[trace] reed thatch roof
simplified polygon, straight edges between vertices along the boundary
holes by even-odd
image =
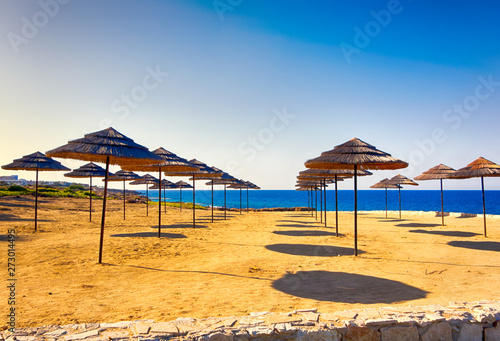
[[[398,174],[389,180],[388,183],[394,185],[407,185],[418,186],[418,184],[412,180],[402,175]]]
[[[500,165],[494,163],[482,157],[480,157],[465,167],[458,170],[449,176],[449,178],[458,179],[464,179],[476,177],[496,177],[500,176]]]
[[[142,164],[151,164],[161,161],[157,156],[150,152],[147,148],[136,143],[131,139],[122,134],[111,127],[100,131],[88,134],[83,138],[70,141],[67,144],[49,151],[46,154],[51,157],[66,158],[82,160],[94,162],[105,163],[109,156],[109,164],[116,164],[120,166]]]
[[[131,182],[130,181],[130,185],[138,185],[149,184],[153,184],[158,183],[158,179],[153,176],[149,175],[151,174],[147,174],[143,176],[142,176],[138,179]]]
[[[355,164],[361,169],[396,169],[408,167],[408,163],[393,157],[389,154],[382,151],[378,150],[373,146],[357,138],[353,138],[347,142],[337,146],[332,150],[324,152],[320,156],[305,163],[306,168],[323,169],[354,169]]]
[[[221,176],[210,181],[205,184],[211,186],[212,184],[215,185],[229,185],[234,183],[238,181],[236,178],[225,172],[215,167],[210,167],[216,172],[222,172],[222,176]]]
[[[331,183],[335,183],[335,180],[331,178],[326,178],[321,176],[307,175],[300,175],[296,177],[300,181],[312,181],[310,180],[317,181],[321,181],[325,179],[327,179],[327,184]],[[344,181],[344,178],[340,177],[338,177],[337,179],[337,183],[338,182]]]
[[[35,152],[35,153],[23,156],[22,158],[16,159],[11,163],[3,166],[0,168],[7,170],[17,170],[40,171],[67,171],[71,169],[66,167],[59,162],[48,157],[40,152]]]
[[[168,176],[192,176],[191,180],[198,180],[207,179],[209,180],[219,178],[222,176],[223,172],[221,171],[216,171],[204,163],[195,159],[191,159],[193,160],[189,160],[189,163],[197,167],[197,171],[183,172],[164,172]]]
[[[167,150],[162,147],[160,147],[153,151],[154,154],[161,158],[161,162],[153,164],[147,165],[135,165],[125,166],[121,168],[132,171],[159,171],[160,169],[164,172],[178,172],[195,171],[199,168],[189,163],[186,159],[180,157],[173,153]]]
[[[132,172],[123,170],[121,170],[117,172],[112,176],[108,177],[108,181],[123,181],[136,180],[141,178],[140,176]]]
[[[174,189],[179,188],[173,182],[169,181],[170,180],[163,179],[161,182],[161,189]],[[149,187],[149,189],[160,189],[160,186],[158,182],[153,185],[154,186]]]
[[[246,181],[246,182],[249,187],[249,189],[255,189],[257,190],[262,188],[253,183],[249,181]]]
[[[105,177],[105,169],[91,162],[91,163],[86,164],[76,169],[69,173],[65,173],[64,175],[65,177],[78,178],[101,177]],[[109,176],[114,176],[114,174],[109,172]]]
[[[390,181],[387,177],[379,182],[369,187],[372,188],[398,188],[398,185],[394,184],[392,184],[388,181]]]
[[[192,188],[192,186],[188,183],[184,181],[181,180],[181,181],[176,182],[175,184],[177,187],[178,188]]]
[[[250,188],[250,187],[245,181],[238,179],[234,182],[230,185],[229,184],[228,188],[233,189],[243,189]]]
[[[436,180],[449,178],[450,175],[455,173],[455,170],[452,168],[442,164],[440,164],[424,172],[420,175],[414,178],[414,180],[420,181],[425,180]]]
[[[321,178],[334,178],[337,174],[337,179],[344,177],[344,178],[349,177],[354,177],[354,169],[308,169],[303,171],[299,172],[299,175],[309,176],[313,176]],[[373,173],[358,168],[357,172],[357,176],[366,176],[373,175]]]

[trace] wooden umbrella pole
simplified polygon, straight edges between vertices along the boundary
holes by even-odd
[[[90,176],[90,207],[89,212],[90,218],[89,216],[89,221],[92,221],[92,176]]]
[[[442,222],[442,226],[444,226],[444,211],[443,194],[443,179],[440,179],[441,195],[441,212]]]
[[[164,208],[164,212],[166,215],[166,191],[164,187],[163,190],[163,194]]]
[[[35,231],[37,231],[37,215],[38,197],[38,168],[36,168],[36,176],[35,193]]]
[[[485,200],[484,185],[484,177],[481,177],[482,193],[483,205],[483,209],[484,227],[484,236],[487,237],[487,233],[486,216]]]
[[[240,205],[239,212],[241,216],[242,213],[242,188],[239,189],[240,195]]]
[[[315,189],[315,218],[317,221],[317,188],[315,187],[314,191]]]
[[[193,228],[197,227],[196,226],[195,208],[195,176],[193,173]]]
[[[248,188],[246,188],[247,200],[247,209],[246,211],[248,214],[249,210],[249,192]]]
[[[226,186],[228,185],[224,184],[224,218],[226,221],[226,211],[227,207],[226,202]]]
[[[320,223],[324,222],[323,221],[323,189],[322,182],[319,187],[320,188],[319,192],[320,198]]]
[[[161,166],[159,169],[159,185],[160,187],[158,191],[159,193],[159,202],[158,200],[159,206],[158,231],[158,237],[161,238],[161,210],[162,201],[161,194]]]
[[[147,212],[147,217],[149,213],[149,211],[148,213],[149,199],[149,191],[148,193],[149,189],[148,184],[146,184],[146,190],[147,198],[146,202]]]
[[[358,255],[357,242],[357,165],[354,165],[354,226],[355,224],[354,228],[355,248],[355,254],[353,255],[357,256]]]
[[[125,184],[125,180],[123,180],[123,209],[124,221],[126,217],[126,210],[125,212],[126,206],[125,208],[126,202],[126,195]]]
[[[326,179],[323,179],[324,192],[324,211],[325,217],[324,216],[325,229],[327,226],[327,207],[326,184]]]
[[[180,189],[180,211],[182,211],[182,186]]]
[[[398,187],[399,199],[399,219],[401,219],[401,186]]]
[[[335,197],[336,215],[336,235],[338,238],[338,191],[337,182],[337,174],[335,174]]]
[[[386,214],[386,218],[388,218],[388,191],[387,193],[388,189],[386,187],[385,190],[385,202]]]
[[[211,188],[211,198],[212,202],[211,202],[212,224],[214,221],[214,186],[213,181],[212,179]]]
[[[108,181],[109,171],[109,156],[107,156],[106,161],[106,167],[104,183],[104,192],[103,203],[102,212],[101,227],[100,240],[99,255],[99,259],[98,264],[102,264],[103,243],[104,239],[105,214],[106,210],[107,194]]]

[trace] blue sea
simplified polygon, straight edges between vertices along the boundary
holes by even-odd
[[[248,190],[249,208],[304,207],[308,206],[308,196],[306,192],[291,190]],[[444,192],[444,212],[452,212],[482,214],[482,196],[481,191],[469,190],[450,190]],[[428,190],[406,190],[401,190],[402,210],[423,211],[441,211],[440,191]],[[385,210],[385,190],[377,190],[358,190],[358,210],[366,211],[377,210]],[[487,214],[495,214],[500,215],[500,191],[487,191],[485,193]],[[354,192],[350,190],[338,190],[339,210],[344,211],[354,211]],[[227,208],[240,208],[240,190],[227,190]],[[211,190],[196,190],[196,204],[211,206]],[[399,210],[397,190],[388,190],[388,210]],[[335,192],[327,189],[327,211],[335,210]],[[166,197],[168,202],[179,202],[179,189],[176,190],[166,190]],[[224,206],[223,190],[214,190],[214,206]],[[182,202],[192,202],[192,190],[184,189],[182,195]],[[158,201],[158,190],[149,190],[150,200]],[[246,190],[242,190],[242,207],[246,209],[247,199]],[[146,191],[138,191],[145,196]]]

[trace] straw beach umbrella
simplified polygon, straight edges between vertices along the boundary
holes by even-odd
[[[241,214],[242,212],[242,189],[247,189],[248,187],[248,186],[245,181],[241,180],[236,180],[233,184],[229,185],[229,187],[227,188],[234,189],[239,189],[240,199],[239,213]]]
[[[372,188],[376,189],[380,188],[384,188],[385,190],[385,201],[386,219],[388,216],[388,197],[387,192],[388,188],[397,188],[401,187],[398,185],[394,185],[390,183],[388,178],[385,178],[379,182],[369,187]]]
[[[336,226],[336,236],[338,236],[338,182],[346,178],[354,177],[354,169],[308,169],[303,171],[299,172],[299,176],[306,176],[320,178],[325,179],[331,179],[335,185]],[[374,174],[368,171],[359,169],[357,171],[357,176],[369,176]],[[324,195],[325,207],[325,228],[326,226],[326,190]]]
[[[122,134],[111,127],[94,133],[86,134],[84,138],[70,141],[67,144],[47,152],[47,156],[62,158],[66,158],[97,162],[106,164],[106,174],[104,180],[105,183],[104,192],[99,255],[99,263],[102,263],[102,253],[104,236],[105,218],[106,203],[109,168],[109,164],[116,164],[122,167],[126,165],[149,164],[161,161],[160,159],[146,148],[136,143],[131,139]]]
[[[355,254],[357,257],[357,170],[362,169],[366,170],[371,169],[381,169],[379,170],[406,168],[409,164],[393,157],[388,153],[378,150],[373,146],[357,138],[353,138],[347,142],[337,146],[332,150],[323,153],[317,158],[308,161],[304,164],[307,168],[326,169],[352,169],[355,171],[354,178],[354,223],[355,245]]]
[[[246,190],[247,198],[247,214],[249,210],[249,189],[257,190],[261,189],[260,187],[253,183],[249,181],[244,182],[247,184]]]
[[[147,215],[148,217],[149,195],[149,190],[148,185],[158,183],[159,181],[158,179],[154,177],[149,174],[146,174],[138,179],[130,182],[130,185],[141,185],[145,184],[146,186],[146,192],[147,199],[146,201]]]
[[[399,219],[401,219],[401,189],[403,185],[408,185],[417,186],[419,185],[412,180],[402,175],[398,174],[392,178],[388,181],[389,184],[396,185],[398,186],[399,200]]]
[[[458,179],[466,179],[476,177],[480,177],[481,179],[482,196],[483,202],[484,234],[484,236],[487,237],[486,210],[485,198],[484,187],[484,177],[496,177],[500,176],[500,165],[494,163],[482,157],[480,157],[465,167],[458,170],[454,173],[449,176],[449,178]]]
[[[206,185],[211,186],[212,200],[211,206],[212,212],[212,223],[214,220],[214,194],[213,196],[214,185],[224,185],[224,219],[228,218],[227,217],[226,211],[227,207],[226,200],[226,193],[227,185],[231,185],[238,180],[229,174],[215,167],[211,167],[214,171],[218,172],[222,172],[222,176],[221,176],[206,183]]]
[[[182,189],[185,188],[192,188],[192,186],[186,182],[181,180],[175,183],[175,184],[180,191],[179,203],[180,211],[182,211]]]
[[[64,176],[74,178],[90,178],[90,182],[89,186],[90,190],[89,201],[90,199],[89,212],[90,215],[89,220],[92,221],[92,177],[105,177],[105,173],[106,173],[105,169],[91,162],[80,167],[76,169],[69,173],[65,173]],[[113,173],[109,175],[114,175]]]
[[[442,164],[440,164],[424,172],[420,175],[413,179],[418,181],[427,180],[440,180],[441,198],[441,208],[442,226],[444,226],[444,211],[443,188],[443,179],[447,179],[451,175],[455,173],[455,170],[452,168]]]
[[[2,169],[9,170],[17,170],[34,171],[36,172],[35,191],[35,231],[37,230],[37,226],[38,198],[38,171],[66,171],[71,170],[64,166],[59,162],[48,157],[40,152],[36,152],[32,154],[26,155],[19,159],[15,159],[12,163],[2,166]]]
[[[119,171],[114,174],[116,175],[110,176],[108,177],[108,181],[114,182],[123,181],[123,215],[125,221],[126,215],[126,181],[130,181],[139,179],[141,177],[133,172],[122,170]]]
[[[142,165],[135,166],[133,165],[122,167],[123,169],[132,171],[149,172],[158,171],[159,177],[159,182],[161,179],[162,171],[180,172],[185,171],[197,170],[198,169],[195,165],[189,164],[186,160],[167,150],[161,147],[152,152],[160,159],[159,163],[144,166]],[[158,224],[158,237],[161,238],[161,201],[161,191],[159,191],[159,201]]]

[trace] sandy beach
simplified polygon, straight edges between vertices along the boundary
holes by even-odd
[[[97,265],[101,201],[95,201],[93,221],[88,221],[88,201],[84,199],[56,198],[41,198],[39,209],[39,231],[33,232],[33,198],[2,197],[0,201],[0,212],[2,247],[1,267],[7,272],[7,230],[16,229],[17,322],[19,327],[26,326],[147,319],[167,321],[180,317],[236,316],[261,311],[281,312],[314,307],[325,313],[354,308],[411,305],[446,304],[451,301],[500,300],[499,284],[500,218],[494,215],[488,219],[488,239],[483,236],[482,217],[462,218],[455,216],[446,217],[446,227],[434,213],[404,212],[400,221],[396,212],[389,212],[389,218],[385,219],[385,212],[364,212],[359,215],[359,257],[353,257],[353,213],[341,212],[339,222],[340,236],[336,238],[334,224],[335,212],[328,212],[328,229],[305,212],[256,212],[240,214],[230,211],[227,220],[222,220],[220,211],[215,223],[210,222],[210,210],[197,210],[198,224],[195,230],[191,224],[192,211],[169,208],[163,218],[162,238],[157,238],[158,206],[150,206],[149,218],[144,204],[127,204],[127,219],[123,220],[122,201],[110,199],[105,233],[103,265]],[[8,310],[7,299],[2,299],[0,305],[3,312]],[[8,297],[4,285],[3,296]]]

